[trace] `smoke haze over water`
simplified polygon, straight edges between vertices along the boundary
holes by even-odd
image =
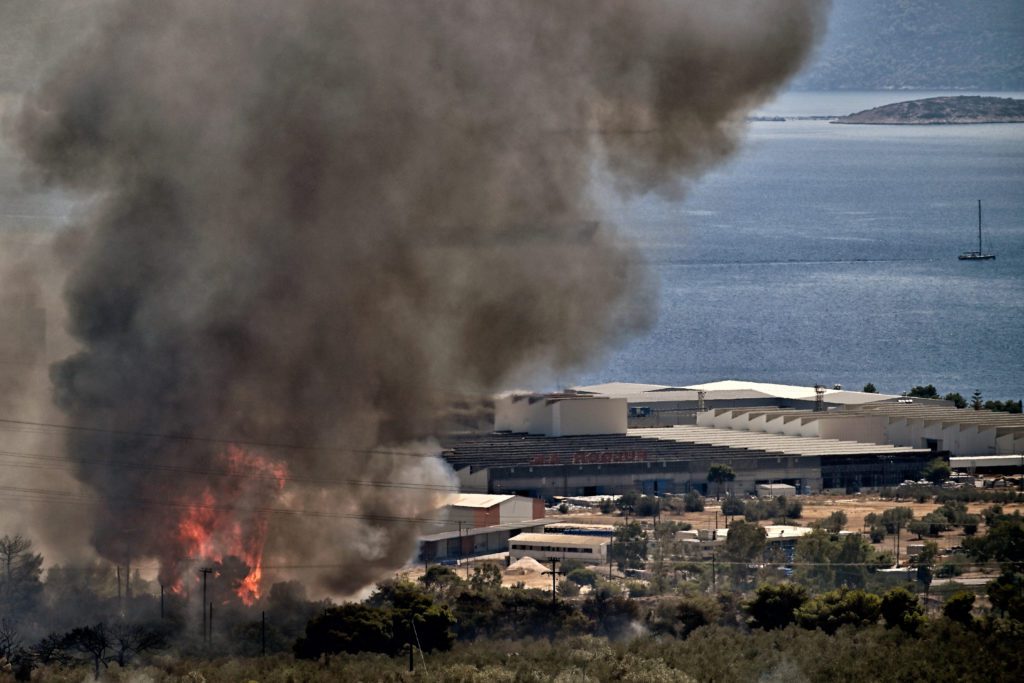
[[[69,330],[82,349],[51,368],[56,401],[71,423],[137,434],[177,434],[295,447],[245,446],[252,456],[284,465],[290,478],[282,487],[228,476],[175,475],[119,465],[127,460],[195,470],[230,470],[224,443],[78,432],[68,438],[69,455],[93,460],[76,474],[102,501],[93,523],[92,543],[106,559],[157,557],[167,583],[177,578],[190,547],[179,538],[183,509],[208,497],[227,505],[327,511],[353,517],[269,516],[248,523],[267,526],[267,562],[338,565],[321,573],[321,587],[353,593],[409,559],[420,525],[393,519],[430,516],[454,481],[429,446],[437,414],[454,393],[496,389],[523,368],[571,368],[591,359],[607,345],[643,328],[653,313],[644,268],[599,215],[589,194],[595,167],[605,169],[618,191],[675,193],[734,148],[743,116],[797,70],[823,24],[823,4],[809,0],[713,2],[674,0],[487,0],[428,2],[378,0],[128,0],[111,3],[103,25],[53,71],[25,103],[17,128],[24,153],[46,182],[93,197],[66,285]],[[358,484],[385,481],[427,485],[413,489]]]

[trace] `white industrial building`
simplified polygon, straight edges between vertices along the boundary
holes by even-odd
[[[695,423],[697,412],[718,408],[774,408],[809,409],[818,406],[828,408],[900,401],[901,396],[850,391],[837,388],[789,385],[739,380],[724,380],[700,384],[676,386],[616,382],[594,385],[573,387],[572,392],[581,395],[623,399],[628,403],[628,421],[630,427],[656,427]],[[929,401],[937,405],[952,405],[945,401]]]
[[[572,534],[538,533],[523,533],[509,539],[509,554],[512,562],[528,556],[541,562],[545,562],[551,559],[563,560],[576,560],[589,564],[602,564],[607,563],[609,539],[603,536]]]
[[[984,410],[974,410],[918,403],[916,399],[904,399],[900,402],[850,406],[839,409],[820,411],[749,408],[731,408],[710,410],[697,415],[697,425],[707,427],[770,434],[841,439],[914,448],[924,448],[937,452],[947,452],[952,456],[1010,455],[1024,453],[1024,415]]]
[[[627,404],[625,399],[580,396],[569,394],[537,395],[512,395],[501,396],[495,400],[495,431],[562,436],[624,434],[627,427]]]

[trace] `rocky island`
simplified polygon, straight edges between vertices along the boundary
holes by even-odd
[[[973,124],[978,123],[1024,123],[1024,100],[1008,98],[973,96],[951,96],[930,98],[894,103],[836,118],[832,123],[851,124],[897,125]]]

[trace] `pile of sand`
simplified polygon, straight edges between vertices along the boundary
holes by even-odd
[[[511,564],[505,571],[505,575],[522,575],[542,572],[547,571],[546,567],[532,557],[526,556]]]

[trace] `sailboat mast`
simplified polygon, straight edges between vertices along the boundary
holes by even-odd
[[[979,198],[978,203],[978,238],[979,242],[978,251],[980,255],[982,252],[982,229],[981,224],[982,220],[981,207],[981,201]]]

